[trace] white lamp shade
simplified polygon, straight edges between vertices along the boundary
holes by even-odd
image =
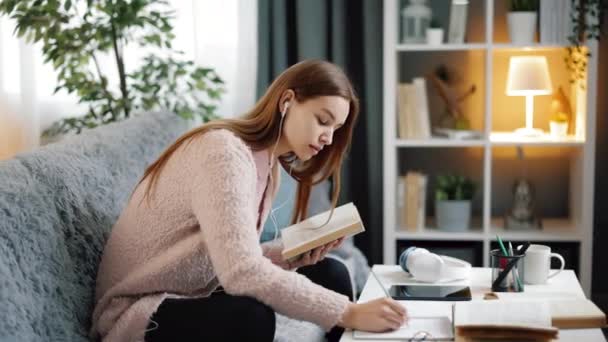
[[[506,92],[508,96],[544,95],[552,94],[552,88],[551,81],[548,69],[548,65],[546,57],[542,56],[519,56],[510,58]]]

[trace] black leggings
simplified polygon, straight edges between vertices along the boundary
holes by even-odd
[[[270,307],[250,297],[234,296],[221,292],[215,292],[210,297],[191,299],[165,299],[151,319],[145,338],[146,342],[171,341],[273,341],[275,332],[275,313]],[[327,288],[346,295],[352,300],[352,287],[347,269],[341,262],[330,258],[326,258],[317,264],[298,269],[298,273],[305,275],[312,281]],[[338,341],[344,329],[336,326],[327,334],[328,341]]]

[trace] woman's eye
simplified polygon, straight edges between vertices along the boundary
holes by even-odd
[[[323,125],[327,125],[329,122],[326,120],[324,120],[318,116],[317,115],[317,120],[319,124]]]

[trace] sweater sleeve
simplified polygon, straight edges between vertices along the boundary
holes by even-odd
[[[294,271],[297,268],[290,268],[290,264],[282,258],[282,254],[283,246],[282,240],[280,238],[276,240],[267,241],[261,244],[263,255],[267,258],[274,264],[286,270]]]
[[[219,132],[209,132],[204,139],[205,150],[198,157],[197,171],[195,175],[191,201],[192,209],[201,227],[203,239],[205,243],[218,280],[228,294],[252,297],[269,306],[280,313],[293,318],[314,322],[328,331],[337,324],[349,302],[348,297],[317,285],[304,276],[294,272],[287,271],[275,265],[263,255],[255,227],[259,203],[255,203],[256,169],[251,153],[243,142],[231,133]]]

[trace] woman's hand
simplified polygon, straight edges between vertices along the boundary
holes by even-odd
[[[332,250],[339,248],[342,244],[345,238],[344,237],[337,240],[335,240],[325,245],[316,248],[301,255],[301,257],[294,261],[289,263],[291,269],[315,264],[325,258],[326,254]]]
[[[408,317],[406,309],[398,302],[390,298],[385,297],[358,304],[354,303],[350,303],[343,315],[338,325],[342,327],[371,332],[385,332],[395,330],[407,322]]]

